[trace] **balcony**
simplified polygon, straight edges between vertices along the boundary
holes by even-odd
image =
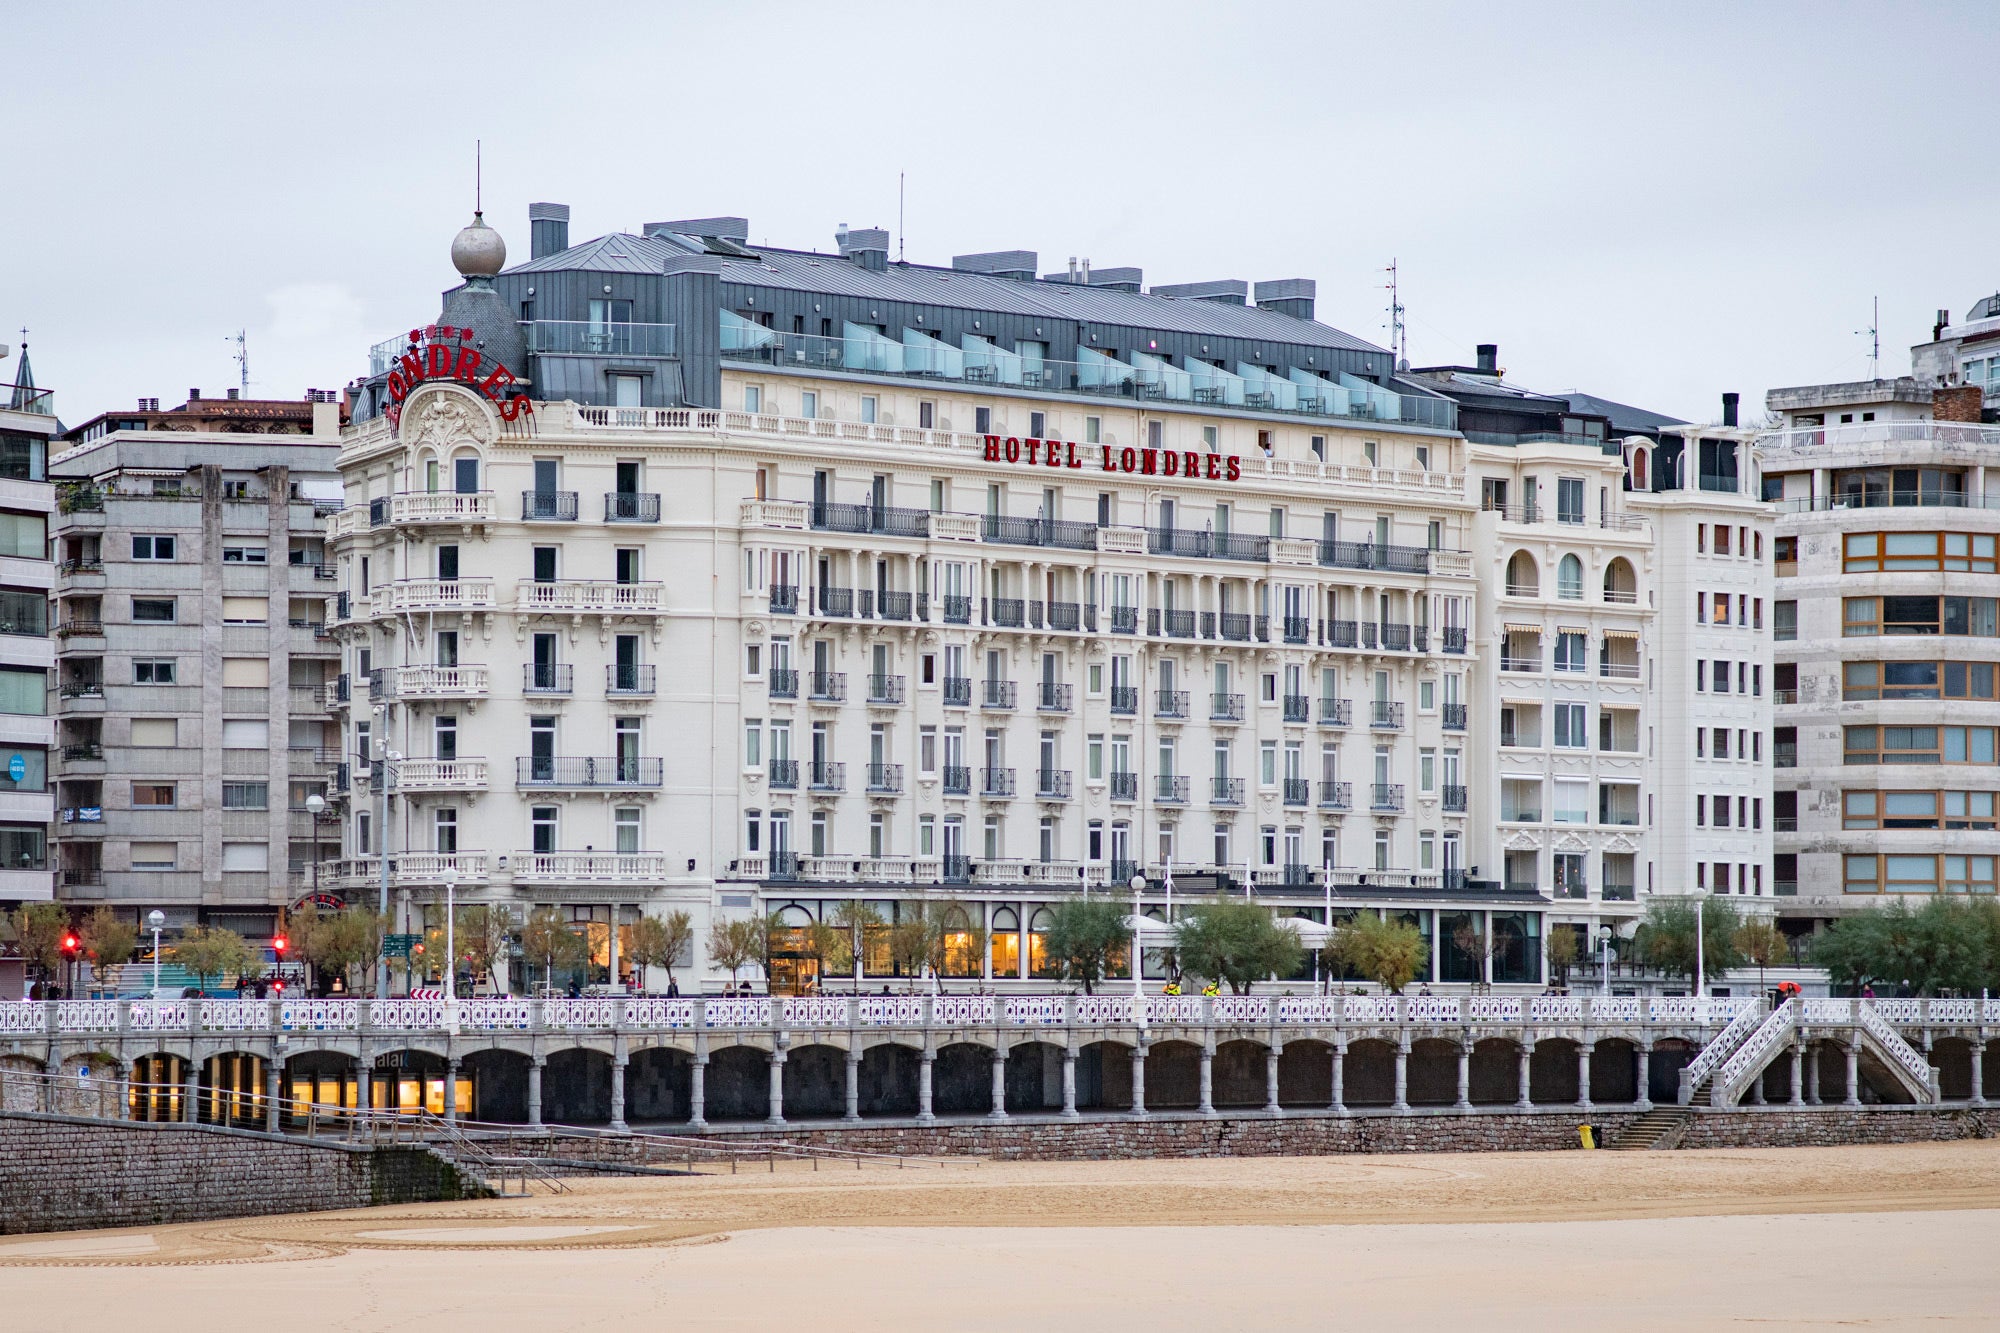
[[[665,853],[620,853],[593,851],[571,852],[527,852],[512,853],[510,863],[516,883],[592,883],[647,884],[657,883],[669,873],[669,859]]]
[[[986,542],[1094,552],[1097,548],[1097,526],[1091,523],[1037,518],[1020,518],[1001,515],[987,515],[981,519],[981,538]]]
[[[1396,701],[1375,700],[1371,702],[1370,726],[1375,729],[1401,729],[1404,725],[1404,703]]]
[[[1311,625],[1310,619],[1305,617],[1285,616],[1282,621],[1282,631],[1283,641],[1288,644],[1305,644],[1310,641]]]
[[[1336,727],[1343,728],[1351,725],[1352,713],[1352,701],[1348,699],[1322,697],[1319,702],[1319,725],[1325,727]]]
[[[942,769],[943,793],[948,796],[962,796],[969,795],[971,787],[971,771],[968,766],[946,764]]]
[[[1406,624],[1380,623],[1379,628],[1380,645],[1384,650],[1401,651],[1411,651],[1413,640],[1412,626]]]
[[[1352,809],[1351,792],[1352,783],[1322,780],[1319,784],[1319,807],[1324,810],[1344,811]]]
[[[1242,804],[1245,790],[1245,782],[1242,778],[1213,777],[1210,786],[1210,805],[1238,806]]]
[[[989,603],[991,623],[996,626],[1006,628],[1025,628],[1026,618],[1025,602],[1021,599],[1010,598],[993,598]]]
[[[60,699],[73,701],[88,700],[102,701],[104,695],[104,685],[102,679],[90,678],[71,678],[63,680],[59,686],[58,692]]]
[[[1012,709],[1016,707],[1016,682],[991,679],[983,681],[981,707],[988,709]]]
[[[1137,773],[1113,771],[1109,776],[1110,798],[1115,802],[1132,802],[1137,800]]]
[[[915,619],[927,619],[927,597],[923,595],[914,595],[910,592],[884,589],[877,594],[877,615],[885,621],[909,622]]]
[[[1161,774],[1155,777],[1155,802],[1186,805],[1189,798],[1190,781],[1188,777]]]
[[[1799,702],[1799,691],[1795,688],[1773,688],[1772,693],[1773,704],[1778,706],[1795,705]]]
[[[1287,724],[1304,724],[1309,722],[1311,710],[1309,697],[1302,694],[1285,694],[1282,698],[1283,721]]]
[[[55,631],[58,638],[66,639],[77,638],[102,638],[105,631],[100,620],[94,617],[88,618],[79,617],[65,620],[57,624]]]
[[[1374,783],[1372,787],[1371,809],[1378,812],[1401,812],[1404,807],[1404,788],[1402,784]]]
[[[1772,749],[1774,768],[1793,768],[1798,767],[1797,742],[1774,742]]]
[[[1072,707],[1073,685],[1066,683],[1043,681],[1038,684],[1037,707],[1039,711],[1069,712]]]
[[[1220,638],[1234,642],[1250,642],[1252,638],[1252,617],[1246,613],[1222,612],[1219,617]]]
[[[1136,607],[1114,605],[1111,609],[1111,633],[1132,635],[1137,633],[1138,612]]]
[[[1426,548],[1401,546],[1383,543],[1321,540],[1318,544],[1318,563],[1325,567],[1421,574],[1429,572],[1432,553]]]
[[[810,761],[807,766],[807,784],[810,791],[825,793],[839,793],[845,791],[845,763],[822,761]]]
[[[1641,677],[1641,665],[1636,661],[1623,661],[1601,660],[1599,670],[1600,677],[1608,679],[1637,680]]]
[[[494,495],[489,492],[408,492],[389,496],[388,517],[391,524],[418,526],[434,524],[449,525],[488,524],[494,517]]]
[[[631,663],[608,664],[606,691],[608,695],[637,696],[647,696],[655,693],[656,668],[653,664]]]
[[[1109,694],[1111,714],[1119,716],[1135,716],[1137,712],[1138,696],[1138,687],[1129,685],[1111,685]]]
[[[1285,806],[1304,807],[1310,804],[1310,781],[1303,778],[1285,778],[1282,785],[1282,799]]]
[[[1542,662],[1539,653],[1526,655],[1507,653],[1501,657],[1500,669],[1504,672],[1525,673],[1539,673],[1542,669]]]
[[[827,501],[814,501],[809,508],[809,523],[813,529],[833,532],[923,538],[929,535],[932,514],[927,510],[895,507],[865,503],[842,503]]]
[[[1443,809],[1449,813],[1464,813],[1467,808],[1467,788],[1463,785],[1446,784],[1441,788]]]
[[[573,693],[573,665],[566,663],[528,663],[523,666],[523,692],[527,694],[546,695],[568,695]]]
[[[575,522],[579,515],[579,497],[576,491],[522,491],[522,517],[525,521]]]
[[[1336,619],[1325,623],[1327,645],[1336,648],[1354,648],[1359,646],[1359,627],[1357,621]]]
[[[377,585],[374,594],[374,615],[385,615],[408,611],[486,611],[494,609],[497,603],[493,581],[489,578],[448,580],[426,579],[407,579]],[[337,613],[336,619],[348,619],[344,605]]]
[[[770,699],[796,699],[798,691],[798,672],[792,668],[771,667],[767,674],[767,692]]]
[[[1467,652],[1467,630],[1462,627],[1447,626],[1441,631],[1443,652],[1453,654],[1463,654]]]
[[[1069,800],[1072,795],[1072,775],[1071,771],[1037,770],[1036,795],[1039,800]]]
[[[1196,638],[1196,616],[1192,610],[1168,609],[1157,613],[1167,637],[1191,639]],[[1152,632],[1157,634],[1161,631],[1153,627]]]
[[[846,698],[845,672],[815,671],[809,673],[808,695],[810,702],[835,703],[844,702]]]
[[[899,675],[870,675],[868,679],[867,704],[874,706],[893,706],[901,704],[905,698],[906,677]]]
[[[417,666],[390,668],[384,684],[399,699],[484,699],[489,693],[488,668],[483,665],[453,666]]]
[[[1166,720],[1185,720],[1189,717],[1190,697],[1189,691],[1161,689],[1156,692],[1156,718]]]
[[[961,676],[947,676],[942,679],[943,704],[947,706],[962,707],[970,707],[972,691],[972,678]]]
[[[604,515],[606,523],[658,523],[661,513],[661,497],[657,493],[611,492],[604,495]]]
[[[882,795],[893,795],[903,792],[903,764],[872,763],[867,766],[867,790],[869,794]]]
[[[775,758],[768,761],[767,770],[767,781],[772,790],[796,790],[799,778],[798,760],[786,758],[782,759]]]
[[[1244,696],[1239,693],[1217,692],[1211,694],[1210,721],[1240,723],[1244,717]]]
[[[66,744],[61,747],[61,759],[67,763],[92,762],[103,762],[104,756],[101,744],[93,740]]]
[[[1010,768],[985,768],[980,771],[980,793],[983,798],[1012,798],[1016,793],[1015,769]]]
[[[656,614],[665,611],[664,583],[656,582],[622,582],[599,580],[565,580],[551,581],[521,580],[517,585],[515,610],[519,613],[589,614],[610,615]]]
[[[972,598],[966,595],[946,593],[942,599],[942,615],[945,623],[956,625],[970,625],[972,617]]]
[[[624,756],[610,757],[544,756],[524,756],[517,759],[517,786],[542,788],[609,789],[659,788],[663,783],[663,758],[657,757]]]
[[[1447,703],[1442,706],[1442,725],[1445,730],[1462,731],[1467,730],[1468,720],[1468,706],[1461,703]]]
[[[429,791],[485,791],[488,786],[488,761],[483,758],[446,759],[406,759],[399,764],[395,784],[398,791],[405,793]]]
[[[797,585],[789,584],[773,584],[769,592],[769,609],[772,614],[798,614],[799,590]]]

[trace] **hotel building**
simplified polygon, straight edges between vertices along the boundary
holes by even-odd
[[[54,812],[48,766],[55,727],[50,719],[50,679],[54,656],[49,634],[49,590],[55,576],[48,557],[48,529],[56,498],[47,478],[47,460],[58,426],[52,391],[36,387],[26,344],[22,345],[8,384],[0,384],[0,908],[53,897],[47,837]]]

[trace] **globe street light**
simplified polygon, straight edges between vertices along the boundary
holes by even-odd
[[[1609,925],[1600,925],[1597,932],[1600,948],[1601,994],[1609,998],[1609,948],[1614,933]]]
[[[1144,918],[1141,907],[1141,895],[1148,881],[1143,873],[1135,872],[1128,881],[1134,895],[1133,938],[1131,949],[1131,960],[1135,1002],[1135,1022],[1144,1025],[1144,1010],[1142,972],[1142,934]]]
[[[160,935],[166,920],[165,914],[160,909],[154,909],[148,915],[147,922],[153,936],[152,997],[157,1000],[160,984]]]

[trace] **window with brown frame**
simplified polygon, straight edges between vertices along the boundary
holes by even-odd
[[[1849,661],[1843,664],[1843,700],[1856,701],[1883,699],[1941,699],[1993,700],[2000,696],[1996,691],[1996,667],[1994,663]]]
[[[1991,894],[1995,892],[1995,857],[1988,855],[1885,855],[1848,855],[1844,857],[1844,890],[1849,893],[1937,893],[1941,887],[1948,894]]]
[[[1994,727],[1930,726],[1847,726],[1844,730],[1844,763],[1850,765],[1899,764],[1993,764],[1996,752]]]
[[[2000,631],[2000,603],[1991,597],[1937,596],[1883,596],[1843,598],[1843,637],[1950,635],[1994,638]]]
[[[1843,792],[1843,828],[1849,830],[1885,829],[1890,830],[1993,830],[1995,826],[1995,793],[1987,791],[1931,790],[1898,791],[1848,790]]]
[[[1844,535],[1844,573],[1934,571],[2000,573],[2000,560],[1996,560],[1996,535],[1927,531],[1852,533]]]

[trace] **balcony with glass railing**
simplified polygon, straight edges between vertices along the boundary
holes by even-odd
[[[549,320],[523,321],[521,325],[530,355],[566,355],[669,358],[677,355],[676,325],[671,324]]]

